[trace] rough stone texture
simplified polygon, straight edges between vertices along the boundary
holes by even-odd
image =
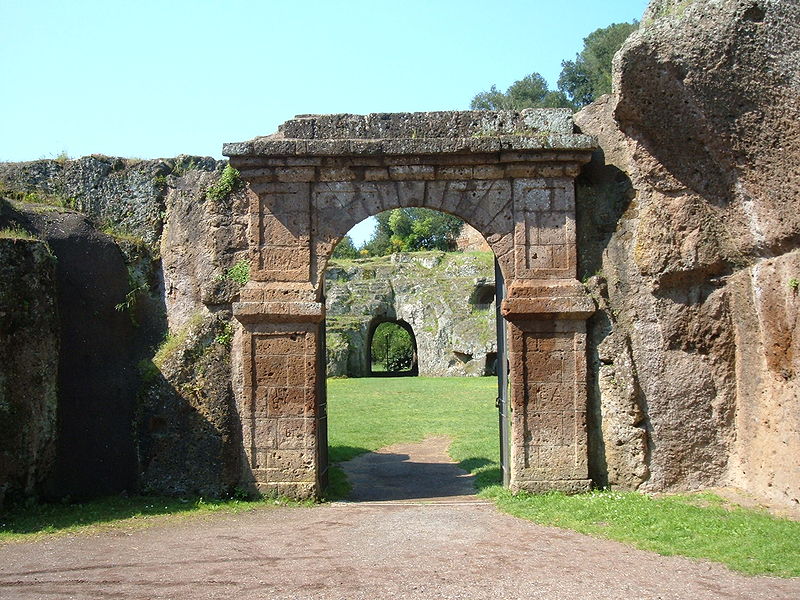
[[[231,493],[239,482],[241,447],[241,426],[235,409],[230,372],[230,347],[233,337],[233,325],[228,316],[197,313],[159,351],[144,372],[144,385],[141,391],[137,421],[141,489],[145,492],[172,495],[196,495],[217,497]]]
[[[148,161],[93,155],[74,160],[43,160],[21,163],[0,163],[0,181],[13,192],[45,194],[60,198],[71,207],[93,217],[97,222],[141,238],[151,245],[157,245],[163,224],[164,204],[164,179],[173,169],[175,161],[153,160]]]
[[[213,311],[230,309],[231,302],[238,296],[240,285],[226,274],[239,260],[247,260],[247,196],[243,185],[219,202],[207,196],[206,191],[218,180],[225,162],[207,161],[184,173],[168,176],[165,201],[166,209],[163,234],[160,241],[160,246],[164,283],[164,295],[170,331],[179,329],[199,310]]]
[[[59,336],[55,291],[55,259],[42,241],[0,238],[0,510],[5,500],[33,495],[41,491],[41,484],[50,474],[55,454],[57,394],[57,379]]]
[[[793,251],[800,239],[800,212],[796,211],[800,182],[796,168],[800,152],[800,6],[796,2],[759,0],[696,0],[692,2],[651,2],[640,30],[632,35],[615,58],[615,92],[575,115],[581,131],[598,137],[601,148],[577,184],[580,277],[587,278],[602,309],[589,323],[590,388],[592,393],[593,475],[596,481],[649,490],[676,490],[732,482],[777,500],[797,502],[800,495],[798,472],[797,387],[794,368],[796,308],[789,284],[796,261]]]
[[[319,495],[326,479],[326,412],[324,388],[324,271],[333,248],[352,226],[377,212],[402,207],[424,207],[452,213],[476,228],[490,244],[509,286],[502,311],[517,339],[510,365],[514,430],[521,433],[511,444],[511,485],[513,489],[577,491],[588,487],[586,416],[585,323],[595,309],[576,277],[577,260],[573,179],[595,145],[592,137],[573,133],[569,113],[562,110],[532,110],[519,113],[464,112],[300,117],[285,124],[275,136],[225,146],[224,151],[251,187],[250,222],[251,278],[233,312],[244,326],[241,341],[243,385],[239,402],[247,461],[244,476],[251,478],[258,489],[302,497]]]
[[[735,418],[736,439],[730,465],[730,481],[739,487],[758,491],[774,499],[798,503],[800,479],[800,400],[797,379],[800,368],[800,300],[795,282],[800,278],[800,252],[794,251],[775,258],[757,262],[751,267],[733,275],[728,285],[736,346],[734,360],[736,378],[737,410]]]
[[[468,224],[464,224],[456,240],[456,246],[459,251],[466,252],[473,252],[477,251],[484,252],[490,252],[491,248],[481,234],[474,228]]]
[[[384,321],[403,321],[411,326],[416,341],[419,373],[424,376],[479,376],[494,373],[496,350],[493,255],[434,252],[423,252],[351,261],[331,261],[325,274],[326,302],[326,335],[328,375],[367,376],[370,371],[369,336],[376,325]]]
[[[229,458],[210,461],[192,471],[195,481],[187,483],[185,466],[179,461],[170,462],[160,448],[168,445],[161,439],[156,445],[148,428],[138,428],[139,438],[133,435],[140,381],[138,364],[151,358],[169,328],[176,334],[198,311],[230,321],[230,304],[237,296],[240,284],[232,280],[228,272],[243,256],[241,251],[246,245],[245,189],[239,184],[230,195],[215,199],[206,193],[218,180],[225,162],[184,156],[173,159],[141,161],[92,156],[74,161],[43,161],[0,165],[0,192],[17,200],[6,204],[0,226],[9,220],[33,231],[49,242],[56,256],[61,353],[57,362],[59,427],[57,465],[45,490],[48,495],[79,497],[133,489],[140,485],[163,492],[200,491],[207,493],[230,490]],[[214,363],[215,377],[203,379],[193,398],[199,414],[218,414],[221,394],[217,385],[230,386],[231,375]],[[194,448],[215,448],[221,444],[219,422],[209,427],[204,419],[176,418]],[[181,404],[185,372],[173,367],[167,378],[160,376],[165,405]],[[137,459],[148,468],[139,477]],[[85,210],[88,216],[62,206],[67,205]],[[155,402],[151,388],[145,400]],[[230,365],[227,357],[218,364]]]

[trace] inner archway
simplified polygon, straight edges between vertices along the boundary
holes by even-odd
[[[417,352],[417,343],[411,325],[402,320],[377,319],[371,324],[368,338],[369,358],[369,372],[371,376],[393,377],[404,376],[415,376],[419,375]]]
[[[361,501],[432,500],[472,497],[481,487],[502,482],[496,401],[498,393],[497,378],[485,368],[486,359],[497,354],[494,290],[494,256],[488,246],[465,251],[455,244],[464,222],[442,213],[416,209],[412,211],[380,213],[371,230],[357,225],[335,248],[325,270],[326,335],[328,350],[327,408],[331,487],[328,498],[341,497],[343,471],[350,488],[344,497]],[[369,363],[363,376],[341,373],[345,355],[350,359],[360,356]],[[493,293],[477,311],[473,299],[478,282]],[[446,237],[437,236],[436,225],[454,225]]]

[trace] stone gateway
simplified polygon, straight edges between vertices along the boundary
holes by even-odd
[[[495,254],[508,287],[501,309],[507,324],[512,415],[510,485],[513,490],[575,492],[589,489],[586,412],[586,320],[594,311],[594,304],[577,280],[574,181],[582,164],[589,161],[596,144],[593,137],[575,133],[569,109],[533,109],[520,112],[455,112],[354,115],[301,115],[281,126],[275,135],[224,145],[224,153],[249,185],[251,277],[233,311],[244,327],[238,341],[243,379],[238,401],[246,460],[244,478],[260,491],[302,498],[320,496],[326,477],[327,461],[323,273],[334,247],[353,225],[378,212],[403,207],[425,207],[453,214],[480,231]]]

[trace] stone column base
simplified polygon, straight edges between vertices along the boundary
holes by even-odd
[[[513,481],[510,486],[512,493],[525,492],[536,494],[554,491],[563,492],[567,494],[574,494],[591,491],[592,485],[592,481],[589,479],[578,479],[574,480],[552,480],[530,481]]]

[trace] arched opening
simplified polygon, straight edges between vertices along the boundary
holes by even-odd
[[[385,500],[442,497],[470,494],[483,487],[502,482],[496,401],[498,394],[498,348],[495,306],[495,257],[488,245],[478,250],[459,250],[455,241],[464,222],[439,210],[391,209],[372,217],[375,229],[370,235],[342,235],[324,270],[328,375],[326,395],[331,488],[330,496],[366,500]]]
[[[370,376],[390,377],[407,376],[415,376],[419,374],[416,339],[411,325],[402,320],[377,319],[371,324],[368,338],[369,358],[368,368]]]
[[[484,389],[495,424],[494,399],[510,386],[514,428],[512,459],[507,459],[508,436],[499,445],[504,451],[504,480],[512,490],[572,492],[589,489],[586,424],[586,320],[596,308],[577,279],[574,179],[595,148],[591,137],[576,132],[568,109],[529,109],[518,112],[460,112],[353,115],[302,115],[282,125],[280,134],[226,146],[226,155],[250,187],[250,278],[233,310],[244,329],[237,344],[242,361],[242,391],[237,396],[247,460],[244,475],[258,489],[300,497],[319,496],[327,480],[327,418],[336,419],[334,403],[327,405],[325,372],[326,324],[325,270],[335,246],[353,225],[383,211],[424,207],[460,217],[479,231],[496,256],[496,272],[507,277],[509,293],[504,297],[497,277],[498,296],[503,298],[498,332],[508,333],[509,359],[498,357],[498,381],[510,374],[514,385]],[[373,391],[393,410],[405,403],[404,391],[389,399],[393,385],[423,382],[428,350],[419,317],[392,300],[393,315],[388,305],[374,306],[369,318],[347,331],[366,335],[371,319],[380,314],[410,323],[417,337],[420,378],[362,378],[381,384]],[[428,272],[413,281],[436,282],[429,269],[444,264],[444,281],[464,273],[438,250],[423,257],[384,256],[360,276],[359,301],[371,301],[370,287],[385,268],[405,263]],[[465,423],[462,401],[468,394],[427,390],[417,413],[401,417],[427,425],[443,414]],[[489,349],[482,348],[483,358],[463,345],[463,336],[453,335],[443,343],[451,369],[485,371]],[[447,293],[422,291],[421,286],[409,287],[425,297],[449,300],[433,311],[435,317],[448,318],[446,307],[461,306],[467,315],[449,319],[461,328],[482,315],[491,321],[489,311],[470,310],[469,291],[459,303]],[[495,452],[460,456],[453,442],[453,458],[468,470],[497,464]],[[365,409],[357,404],[353,419],[375,431],[388,419]],[[369,449],[367,442],[338,440],[359,452]],[[359,378],[332,380],[342,390]],[[451,400],[434,406],[430,400],[445,396]],[[482,381],[482,377],[463,377],[463,381]],[[510,414],[501,408],[501,424]],[[471,286],[482,275],[470,274]],[[358,352],[367,352],[365,337]]]

